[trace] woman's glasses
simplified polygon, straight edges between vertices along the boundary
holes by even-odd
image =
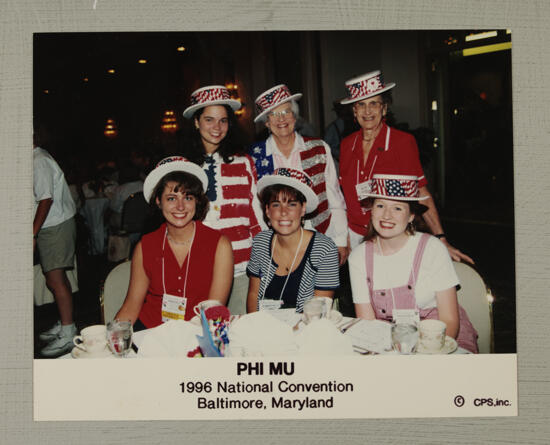
[[[280,119],[285,119],[290,117],[293,116],[293,111],[289,109],[287,110],[277,111],[273,111],[269,113],[268,114],[269,118],[277,119],[282,118]]]
[[[353,105],[359,110],[363,110],[365,109],[372,110],[377,110],[381,108],[383,104],[383,102],[379,101],[371,101],[367,102],[363,101],[362,102],[358,102]]]

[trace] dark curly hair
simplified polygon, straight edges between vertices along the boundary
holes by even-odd
[[[228,131],[226,136],[221,142],[217,151],[222,157],[225,163],[231,163],[234,155],[243,155],[247,153],[247,146],[245,145],[241,130],[238,124],[234,113],[229,105],[222,105],[226,109],[228,120]],[[202,140],[199,132],[194,126],[183,138],[183,145],[181,148],[182,155],[191,161],[202,166],[206,158],[206,154]],[[191,121],[199,120],[204,111],[208,107],[202,107],[195,112]]]
[[[196,208],[193,220],[203,221],[206,215],[209,207],[209,201],[202,189],[202,183],[195,175],[180,171],[176,171],[167,174],[158,182],[153,191],[151,196],[150,203],[151,207],[157,215],[157,217],[162,217],[161,212],[157,204],[157,199],[159,202],[168,182],[176,182],[177,184],[173,192],[181,192],[194,197],[196,201]]]

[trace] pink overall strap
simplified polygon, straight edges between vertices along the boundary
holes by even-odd
[[[416,277],[418,277],[418,275],[423,255],[426,245],[430,237],[430,235],[426,233],[422,233],[416,250],[412,268],[408,283],[409,288],[414,288],[415,286]]]
[[[369,290],[369,293],[371,300],[373,295],[373,241],[365,241],[365,256],[366,276],[367,286]]]

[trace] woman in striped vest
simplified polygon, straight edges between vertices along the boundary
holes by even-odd
[[[314,229],[326,235],[334,241],[338,249],[340,266],[345,262],[349,253],[347,221],[345,202],[339,186],[338,178],[329,146],[320,139],[303,137],[294,129],[299,115],[299,109],[297,101],[303,94],[291,94],[287,86],[282,84],[261,93],[255,100],[258,114],[253,122],[264,122],[271,134],[267,140],[254,144],[249,151],[254,160],[259,180],[265,175],[272,174],[275,169],[283,167],[303,171],[313,180],[313,189],[319,200],[319,205],[306,221],[306,227]]]
[[[193,120],[195,130],[183,148],[183,156],[202,167],[208,178],[208,186],[206,194],[210,202],[210,208],[204,220],[205,225],[221,231],[231,241],[234,259],[234,279],[228,306],[232,313],[245,313],[248,280],[245,272],[250,255],[253,237],[263,229],[262,214],[257,195],[256,185],[257,177],[252,159],[246,153],[246,149],[237,136],[238,131],[234,111],[241,107],[240,102],[231,98],[227,89],[223,86],[214,85],[201,88],[191,93],[191,104],[183,113],[184,118]]]

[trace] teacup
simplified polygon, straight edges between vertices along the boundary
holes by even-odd
[[[419,341],[422,348],[427,351],[435,352],[441,350],[445,344],[446,334],[446,323],[440,320],[434,319],[428,319],[420,321],[419,334]]]
[[[196,305],[193,309],[194,313],[198,316],[200,316],[201,310],[204,311],[212,307],[219,306],[223,306],[221,305],[223,304],[216,300],[204,300]]]
[[[81,333],[73,338],[73,342],[76,347],[90,354],[96,354],[102,352],[107,346],[106,325],[93,325],[81,330]]]

